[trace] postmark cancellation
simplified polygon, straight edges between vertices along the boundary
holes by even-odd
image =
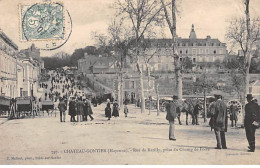
[[[23,4],[19,4],[20,21],[20,37],[21,41],[36,41],[57,40],[63,40],[65,37],[65,22],[64,9],[65,11],[63,4],[60,2],[43,2],[45,3]]]

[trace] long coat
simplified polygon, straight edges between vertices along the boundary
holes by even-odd
[[[119,108],[117,103],[114,103],[113,105],[113,109],[112,116],[119,117]]]
[[[212,104],[210,108],[210,111],[213,116],[213,118],[212,127],[217,131],[223,131],[227,132],[227,126],[228,122],[227,113],[227,109],[225,104],[222,100],[218,100]]]
[[[76,116],[77,112],[76,114],[76,105],[75,107],[76,103],[75,101],[70,101],[69,104],[69,115],[72,116]]]
[[[255,121],[257,121],[257,113],[259,113],[259,106],[255,103],[251,101],[252,102],[247,103],[245,106],[245,116],[244,125],[246,126],[251,124]]]
[[[87,99],[85,103],[84,101],[84,115],[92,115],[93,113],[91,106],[90,100],[89,102]]]
[[[238,107],[235,105],[231,105],[230,108],[230,120],[232,121],[233,120],[238,121],[238,116],[237,118],[238,113],[237,115],[238,111]]]
[[[166,104],[166,112],[167,110],[166,119],[169,121],[174,121],[174,120],[180,112],[180,106],[177,101],[171,101],[171,102]]]
[[[58,105],[58,107],[61,112],[65,112],[66,110],[66,105],[64,101],[61,101]]]
[[[78,101],[76,104],[76,109],[77,115],[84,115],[84,108],[83,110],[84,106],[84,103],[82,101]]]
[[[111,108],[110,107],[106,107],[105,110],[105,115],[107,118],[111,118]]]

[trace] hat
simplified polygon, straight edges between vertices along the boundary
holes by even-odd
[[[173,100],[177,100],[178,98],[178,96],[174,95],[173,94],[173,98],[172,96]]]
[[[253,99],[253,98],[252,94],[247,94],[247,97],[245,98],[251,99],[249,100]]]

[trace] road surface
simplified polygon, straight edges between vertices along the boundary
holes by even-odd
[[[119,118],[112,118],[109,122],[104,116],[105,103],[97,107],[93,107],[94,115],[95,120],[86,122],[74,123],[69,122],[69,116],[66,117],[66,122],[59,122],[59,116],[48,116],[15,120],[11,120],[0,125],[0,164],[100,164],[118,164],[122,165],[129,164],[260,164],[259,156],[260,152],[260,137],[259,128],[256,132],[256,153],[247,153],[247,143],[244,129],[234,128],[229,128],[226,135],[228,150],[219,150],[213,149],[216,145],[215,135],[205,123],[197,126],[176,125],[176,135],[177,141],[168,141],[168,124],[165,118],[165,113],[161,113],[158,117],[154,110],[150,116],[148,112],[141,114],[139,109],[131,105],[129,107],[129,114],[126,119],[121,111]],[[184,114],[181,119],[184,121]]]

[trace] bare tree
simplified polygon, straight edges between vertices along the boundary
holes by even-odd
[[[160,17],[161,9],[162,11],[161,4],[161,3],[155,0],[118,0],[115,6],[117,8],[119,15],[125,16],[125,20],[126,19],[130,20],[131,24],[131,27],[134,33],[134,42],[135,42],[133,51],[131,55],[135,63],[140,76],[140,80],[141,102],[141,112],[145,111],[144,87],[143,82],[143,70],[140,66],[140,57],[141,39],[145,36],[147,31],[152,25],[156,24],[160,24],[162,20],[162,17]]]
[[[246,100],[246,99],[245,95],[249,93],[249,71],[251,63],[252,54],[252,50],[255,46],[260,36],[260,22],[259,18],[251,20],[250,15],[249,6],[250,8],[250,0],[243,0],[243,2],[245,6],[245,18],[238,18],[231,21],[228,29],[227,30],[226,36],[229,41],[233,44],[237,46],[242,50],[243,56],[243,65],[242,70],[244,77],[244,88],[243,92],[244,94],[244,98],[243,105],[245,104]],[[244,112],[243,115],[241,116],[244,116]]]
[[[125,67],[127,65],[125,65],[127,54],[128,51],[130,46],[130,42],[132,38],[131,32],[127,28],[123,27],[123,19],[121,18],[119,19],[114,19],[110,24],[108,27],[108,35],[99,34],[95,33],[94,36],[97,42],[98,47],[100,48],[104,48],[104,52],[109,55],[109,56],[113,62],[112,64],[115,68],[118,78],[118,96],[117,98],[119,106],[122,107],[123,103],[123,82],[124,82],[123,78]],[[110,48],[108,49],[106,51],[106,48]]]
[[[177,50],[177,43],[176,24],[176,15],[177,11],[176,4],[176,0],[171,0],[171,2],[167,4],[166,5],[165,0],[161,0],[162,5],[167,23],[172,36],[172,44],[174,63],[175,72],[176,84],[176,89],[178,97],[181,101],[182,97],[182,80],[181,65],[179,56]],[[170,12],[168,11],[171,10]]]

